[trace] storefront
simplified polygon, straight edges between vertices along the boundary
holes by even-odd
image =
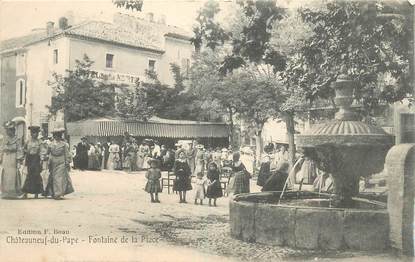
[[[71,145],[76,145],[84,135],[91,143],[99,142],[103,143],[110,139],[116,143],[121,143],[126,131],[140,142],[144,139],[149,138],[157,140],[162,144],[173,147],[178,140],[195,140],[207,147],[214,147],[218,146],[223,147],[227,147],[229,142],[229,128],[225,123],[191,121],[183,120],[171,120],[154,117],[148,121],[126,121],[118,119],[101,119],[85,120],[68,123],[67,126]]]

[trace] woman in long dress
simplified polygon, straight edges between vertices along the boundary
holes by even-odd
[[[150,146],[146,144],[144,144],[143,153],[144,157],[143,158],[143,162],[142,169],[148,170],[147,169],[150,167],[149,162],[151,159],[151,155]]]
[[[271,175],[271,156],[273,148],[272,144],[270,144],[264,147],[264,149],[265,153],[262,158],[258,177],[257,181],[257,185],[260,186],[264,186],[264,185],[267,180]]]
[[[251,176],[247,170],[246,169],[244,165],[240,160],[240,153],[236,151],[233,155],[233,162],[232,167],[233,177],[231,178],[232,182],[229,183],[229,189],[234,195],[242,193],[249,193],[250,191],[250,180]]]
[[[205,165],[204,152],[203,147],[200,145],[198,145],[197,148],[195,164],[195,169],[194,173],[196,176],[200,173],[204,174],[205,169]]]
[[[7,135],[4,139],[2,146],[0,149],[0,163],[3,167],[1,173],[1,194],[2,198],[11,199],[15,198],[19,198],[23,193],[21,189],[21,175],[19,170],[24,158],[24,155],[21,143],[15,134],[15,123],[11,121],[7,121],[4,126]]]
[[[109,152],[110,152],[108,160],[108,168],[109,170],[113,170],[117,169],[118,164],[119,160],[119,153],[120,149],[118,145],[114,143],[112,143],[109,148]]]
[[[97,161],[96,150],[95,146],[92,142],[88,151],[88,170],[95,170],[96,162]]]
[[[40,131],[40,127],[36,126],[30,126],[29,129],[31,133],[31,137],[29,141],[25,145],[24,149],[27,169],[27,175],[22,191],[25,193],[24,196],[26,199],[28,193],[35,194],[35,198],[38,198],[38,194],[43,193],[43,184],[41,174],[41,168],[42,170],[40,153],[41,149],[41,143],[42,143],[38,137]]]
[[[49,168],[50,174],[47,189],[47,195],[52,196],[55,200],[59,200],[66,195],[72,193],[74,191],[69,173],[71,160],[71,155],[69,146],[63,138],[64,128],[56,128],[53,132],[54,141],[50,144],[49,151]]]
[[[140,170],[143,168],[144,158],[145,152],[145,148],[144,144],[140,144],[139,149],[138,147],[137,158],[137,169]]]

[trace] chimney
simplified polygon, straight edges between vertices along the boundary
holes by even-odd
[[[69,27],[74,25],[74,24],[79,21],[75,21],[75,16],[73,11],[68,11],[64,13],[63,16],[64,17],[67,19],[68,25]]]
[[[64,30],[68,28],[69,26],[68,19],[65,17],[61,17],[59,20],[59,29]]]
[[[154,14],[151,12],[150,12],[146,14],[147,20],[150,22],[154,22]]]
[[[47,35],[48,37],[52,37],[54,34],[54,22],[48,21],[46,25],[46,29]]]
[[[161,24],[166,25],[166,16],[165,15],[161,15],[158,20],[158,23]]]

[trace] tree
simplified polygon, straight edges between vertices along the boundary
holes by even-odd
[[[352,2],[330,2],[320,8],[307,8],[299,10],[302,20],[312,28],[312,36],[304,41],[304,45],[293,55],[284,76],[285,82],[293,88],[301,88],[310,102],[320,98],[332,100],[334,96],[334,91],[331,85],[341,73],[347,75],[359,82],[359,86],[355,89],[355,97],[363,106],[362,114],[369,115],[383,102],[390,103],[402,100],[410,90],[409,79],[409,52],[409,21],[403,16],[391,16],[385,19],[381,12],[389,6],[384,4],[374,5],[358,1]],[[390,84],[385,84],[388,80]]]
[[[175,64],[171,64],[171,71],[175,81],[173,87],[160,82],[157,75],[154,71],[146,70],[147,80],[136,84],[136,86],[133,90],[125,88],[122,88],[120,93],[117,98],[117,105],[118,115],[123,118],[134,120],[146,121],[153,116],[156,115],[163,118],[174,119],[198,120],[201,110],[199,107],[195,107],[194,103],[195,99],[194,95],[186,91],[184,83],[185,79],[179,66]]]
[[[228,123],[230,127],[230,145],[235,146],[234,141],[234,119],[240,107],[238,81],[234,81],[221,75],[219,71],[224,54],[223,48],[221,47],[215,49],[215,51],[208,48],[201,53],[195,56],[195,60],[191,68],[189,78],[190,86],[189,90],[196,99],[193,104],[201,106],[202,110],[201,116],[222,115],[227,116]]]
[[[208,0],[204,5],[199,11],[196,20],[197,24],[193,28],[194,37],[190,40],[194,45],[197,52],[199,52],[203,44],[209,48],[213,50],[217,47],[223,45],[225,41],[229,39],[229,37],[227,33],[215,19],[215,15],[216,16],[220,10],[218,2],[212,0]]]
[[[55,114],[60,111],[63,111],[64,119],[65,128],[68,121],[75,121],[95,117],[101,117],[110,115],[115,112],[115,89],[119,87],[118,85],[101,82],[98,81],[93,78],[94,73],[91,69],[93,62],[89,59],[87,55],[84,55],[83,60],[76,60],[75,70],[67,70],[67,74],[64,76],[53,73],[54,83],[53,89],[56,95],[52,97],[52,102],[49,108],[50,113]]]
[[[231,74],[236,70],[242,70],[248,73],[253,81],[251,85],[252,92],[245,94],[250,95],[258,96],[272,99],[258,99],[258,106],[262,106],[261,111],[254,111],[260,109],[245,96],[244,103],[249,106],[243,108],[241,114],[251,118],[250,120],[255,124],[257,147],[257,157],[261,156],[263,148],[261,135],[264,124],[269,119],[281,116],[281,107],[287,95],[279,81],[277,73],[285,69],[286,63],[286,57],[278,50],[273,48],[270,42],[272,34],[272,29],[286,14],[284,9],[280,8],[276,5],[276,1],[258,1],[246,0],[240,2],[240,7],[242,11],[238,16],[240,23],[236,20],[236,24],[243,24],[243,26],[230,26],[233,30],[233,36],[231,41],[232,49],[232,53],[226,56],[220,68],[220,72],[225,75]],[[294,150],[293,140],[290,146],[290,151]],[[242,32],[237,32],[238,27]],[[294,157],[294,152],[290,154]]]
[[[130,88],[122,88],[117,96],[117,115],[124,119],[131,120],[146,121],[154,115],[155,111],[153,107],[149,105],[147,100],[145,90],[138,84],[132,91]]]

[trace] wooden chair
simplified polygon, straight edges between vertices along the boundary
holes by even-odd
[[[228,193],[227,190],[232,173],[232,172],[231,168],[223,168],[221,174],[220,180],[221,186],[223,193],[224,197],[226,195],[227,197]]]
[[[162,183],[162,188],[167,187],[168,190],[168,194],[170,194],[170,188],[173,188],[173,185],[175,180],[175,176],[173,171],[167,171],[167,177],[162,177],[161,185]]]

